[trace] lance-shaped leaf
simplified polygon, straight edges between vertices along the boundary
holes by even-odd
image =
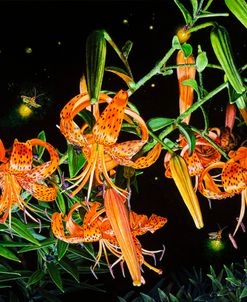
[[[96,30],[91,33],[88,37],[86,43],[86,69],[87,87],[91,102],[93,104],[98,102],[99,94],[101,89],[103,78],[105,65],[106,53],[106,41],[104,35],[104,31],[100,30]]]
[[[188,144],[188,149],[189,147],[188,154],[190,156],[191,156],[194,150],[196,141],[195,139],[195,135],[194,134],[190,128],[186,123],[179,123],[181,124],[177,124],[177,126],[179,130],[184,136]]]
[[[179,0],[174,0],[175,3],[178,7],[182,13],[185,21],[187,25],[188,24],[191,24],[192,22],[192,17],[190,13],[189,12]]]
[[[169,118],[157,117],[155,118],[150,119],[147,123],[149,127],[150,127],[152,131],[157,131],[164,128],[165,127],[173,123],[174,121],[174,119]]]
[[[45,274],[44,274],[43,270],[39,269],[40,270],[36,270],[29,278],[26,285],[27,288],[30,287],[30,286],[35,284],[42,280]]]
[[[169,162],[172,176],[179,191],[192,217],[197,228],[199,229],[203,227],[203,221],[200,207],[198,199],[193,187],[191,179],[189,174],[188,169],[186,162],[183,157],[182,157],[178,155],[174,155]]]
[[[21,261],[12,251],[5,247],[0,246],[0,256],[4,257],[4,258],[18,262],[22,262]]]
[[[48,262],[46,263],[47,267],[47,270],[52,280],[61,291],[64,292],[62,281],[61,275],[59,270],[57,266],[52,262]]]
[[[68,144],[68,159],[69,173],[71,178],[75,177],[77,174],[82,168],[86,162],[85,156],[84,155],[81,151],[81,149],[82,148],[78,147],[78,151],[72,144]]]
[[[60,261],[62,259],[66,252],[68,248],[69,244],[66,242],[59,240],[57,242],[57,246],[58,260]]]
[[[225,0],[225,3],[229,9],[242,24],[247,28],[247,5],[246,0]]]

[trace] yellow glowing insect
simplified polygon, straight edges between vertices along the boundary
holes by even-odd
[[[210,241],[211,240],[221,241],[222,237],[222,234],[223,230],[227,227],[225,226],[224,228],[220,229],[217,231],[208,233]]]
[[[35,91],[34,96],[31,97],[23,95],[21,97],[23,102],[24,102],[31,110],[33,106],[33,108],[38,108],[42,106],[36,102],[36,99],[40,96],[44,94],[45,93],[40,94],[36,96],[36,88]]]

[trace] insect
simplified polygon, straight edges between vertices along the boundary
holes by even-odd
[[[217,231],[208,233],[210,241],[211,240],[221,241],[222,237],[222,234],[223,230],[228,226],[223,227],[225,228],[220,229]]]
[[[38,108],[42,106],[36,102],[37,98],[44,94],[44,93],[37,95],[36,94],[36,90],[34,87],[34,96],[31,97],[23,95],[21,96],[22,100],[30,109],[34,108]]]

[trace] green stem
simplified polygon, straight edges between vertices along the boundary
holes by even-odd
[[[228,86],[228,82],[226,82],[222,84],[209,93],[202,99],[196,102],[189,108],[176,119],[177,123],[180,123],[186,116],[190,114],[196,110],[203,104],[210,99],[215,95],[217,94],[222,90]]]
[[[207,27],[214,26],[215,26],[215,22],[208,22],[201,24],[197,26],[191,28],[187,31],[191,33],[192,32],[194,32]]]
[[[192,126],[191,125],[191,129],[195,132],[201,136],[206,140],[216,149],[224,156],[226,160],[229,160],[229,158],[227,154],[213,141],[210,137],[205,134],[205,132],[203,132],[196,128]]]
[[[172,47],[166,54],[152,70],[141,79],[130,89],[128,91],[129,96],[132,94],[148,81],[150,79],[155,75],[160,74],[160,71],[168,60],[177,49]]]
[[[171,154],[172,154],[176,153],[165,143],[157,136],[150,130],[148,130],[150,136],[152,137],[164,147],[164,149],[168,150]]]
[[[207,14],[200,15],[199,14],[198,19],[202,18],[213,17],[217,17],[222,16],[227,17],[230,15],[227,13],[209,13]]]
[[[207,67],[216,69],[223,70],[223,69],[220,65],[212,64],[207,64]]]

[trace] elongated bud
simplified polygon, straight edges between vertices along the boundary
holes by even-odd
[[[225,3],[229,9],[238,19],[247,29],[247,5],[246,0],[225,0]]]
[[[198,199],[193,187],[191,179],[188,170],[186,162],[183,157],[182,157],[178,155],[174,155],[170,160],[170,167],[172,176],[179,191],[192,217],[197,228],[199,229],[203,227],[204,226],[200,207]]]
[[[123,195],[120,195],[117,191],[111,188],[105,190],[104,203],[107,217],[109,220],[112,228],[122,252],[124,260],[125,260],[132,278],[134,286],[139,286],[144,283],[144,279],[142,278],[135,245],[131,230],[129,216],[126,207],[124,203],[126,199]]]
[[[242,94],[245,90],[242,80],[239,73],[237,69],[233,58],[231,45],[229,35],[226,29],[222,26],[216,25],[212,30],[210,34],[210,38],[213,49],[215,54],[225,73],[227,78],[234,89],[238,94]]]
[[[191,35],[191,34],[188,30],[188,26],[184,25],[186,26],[184,26],[181,28],[179,28],[176,34],[178,38],[180,43],[182,44],[187,41],[188,41]]]
[[[179,87],[179,109],[180,115],[185,111],[191,106],[193,102],[194,92],[193,88],[190,86],[183,85],[183,81],[190,79],[195,79],[196,71],[196,67],[194,66],[188,66],[184,67],[178,67],[177,70],[177,75]],[[186,58],[182,50],[179,50],[177,56],[177,60],[176,58],[177,65],[184,64],[195,64],[195,61],[192,55]],[[182,121],[188,124],[190,119],[190,115],[187,115],[185,119]]]

